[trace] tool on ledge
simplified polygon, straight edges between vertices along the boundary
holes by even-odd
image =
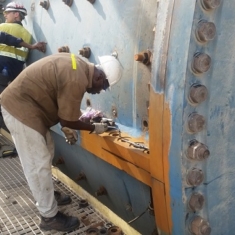
[[[103,123],[107,124],[108,128],[107,131],[114,130],[119,130],[118,126],[116,125],[113,119],[111,119],[104,117],[101,118],[100,116],[98,119],[91,119],[90,121],[91,125],[93,123]]]

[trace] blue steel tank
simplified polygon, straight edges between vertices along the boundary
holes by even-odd
[[[234,142],[235,124],[235,50],[234,41],[235,27],[235,0],[128,0],[100,0],[92,1],[84,0],[56,1],[22,0],[29,13],[22,24],[32,33],[34,41],[47,41],[47,52],[43,54],[32,51],[29,57],[28,64],[48,55],[61,52],[80,54],[92,63],[99,64],[98,56],[113,55],[119,60],[123,69],[122,79],[112,89],[97,96],[85,94],[81,108],[85,110],[88,106],[101,111],[118,125],[120,133],[108,132],[99,136],[82,131],[78,132],[79,140],[74,146],[67,145],[58,124],[51,129],[55,141],[56,151],[54,163],[58,168],[142,234],[147,235],[157,234],[164,235],[235,235],[235,202],[234,198],[235,188],[234,174],[235,164],[235,146]]]

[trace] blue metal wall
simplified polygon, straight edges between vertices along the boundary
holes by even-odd
[[[53,132],[53,137],[56,143],[56,156],[53,163],[56,163],[59,157],[63,157],[65,164],[61,165],[57,165],[61,170],[91,194],[91,195],[96,196],[96,192],[100,186],[104,186],[107,191],[107,195],[98,196],[97,199],[126,221],[130,221],[134,218],[139,215],[147,209],[150,201],[150,188],[146,185],[141,183],[123,171],[121,171],[86,151],[77,145],[65,147],[64,142],[64,138]],[[147,212],[141,218],[130,224],[142,234],[150,234],[155,230],[155,217]],[[81,171],[87,176],[85,180],[75,181]]]
[[[142,120],[148,120],[149,93],[148,84],[150,81],[151,72],[149,67],[141,63],[134,61],[134,55],[148,49],[153,50],[154,30],[157,8],[157,2],[153,0],[110,1],[97,0],[93,6],[89,1],[83,0],[74,0],[71,7],[67,6],[62,0],[50,0],[50,6],[48,10],[43,9],[39,4],[40,0],[22,0],[22,2],[28,10],[28,15],[23,23],[26,28],[31,32],[35,41],[47,41],[47,50],[45,54],[35,51],[31,51],[28,64],[47,55],[57,53],[58,48],[62,46],[68,46],[71,53],[78,54],[78,50],[85,46],[89,46],[92,52],[89,61],[93,63],[98,63],[98,56],[109,55],[115,51],[118,53],[118,58],[124,70],[122,79],[111,91],[94,96],[87,94],[85,95],[82,109],[86,108],[86,99],[89,98],[93,107],[97,109],[101,109],[107,116],[112,117],[112,107],[116,108],[118,113],[117,122],[129,133],[134,136],[138,136],[142,135]],[[150,200],[150,188],[122,171],[101,160],[80,147],[79,143],[74,146],[67,146],[58,127],[53,127],[54,132],[53,134],[56,144],[56,155],[54,163],[62,156],[66,164],[57,166],[74,180],[82,169],[85,173],[88,180],[79,182],[85,189],[93,195],[100,185],[104,185],[108,192],[108,196],[99,197],[99,200],[128,222],[141,213],[148,207]],[[148,213],[132,224],[143,234],[151,234],[156,226],[154,216]],[[145,138],[148,139],[148,133]]]
[[[169,159],[170,163],[170,181],[173,228],[172,234],[199,234],[228,235],[234,233],[234,211],[235,204],[233,197],[235,187],[233,178],[234,178],[234,122],[234,61],[234,17],[233,12],[235,1],[179,1],[175,0],[171,7],[166,5],[173,1],[167,1],[159,7],[172,10],[167,57],[166,76],[161,76],[159,72],[161,68],[162,58],[159,54],[154,56],[156,64],[153,76],[152,83],[158,93],[165,92],[165,101],[169,103],[172,116],[171,142]],[[215,23],[216,29],[216,36],[210,41],[203,43],[198,41],[195,35],[195,31],[200,20],[204,20]],[[188,159],[187,152],[190,142],[195,139],[206,145],[210,152],[209,159],[200,161]],[[206,100],[200,104],[194,105],[189,102],[188,96],[190,88],[193,84],[200,84],[206,87],[209,94]],[[211,58],[211,65],[208,71],[197,73],[193,72],[191,66],[194,55],[198,52],[208,54]],[[190,132],[188,128],[188,116],[193,113],[197,113],[205,117],[205,124],[202,130],[195,133]],[[189,209],[188,202],[193,193],[200,193],[204,198],[205,202],[200,210],[196,211]],[[197,185],[190,185],[188,181],[188,171],[194,168],[202,171],[204,179]],[[206,233],[192,232],[192,225],[197,215],[209,223]],[[164,41],[155,42],[154,48],[158,51],[162,52]],[[208,2],[218,6],[212,9],[203,8],[203,2]],[[160,26],[167,29],[167,22],[161,22]],[[165,86],[159,82],[164,78]]]
[[[140,0],[136,1],[101,1],[97,0],[93,5],[87,0],[74,1],[70,8],[62,1],[51,0],[49,10],[43,9],[39,4],[40,1],[22,1],[29,11],[29,15],[26,20],[26,26],[33,34],[36,41],[44,40],[48,43],[46,55],[56,53],[58,48],[65,45],[69,46],[71,52],[77,54],[79,49],[85,46],[90,46],[92,53],[89,62],[98,63],[98,56],[109,55],[117,50],[119,60],[124,70],[123,79],[115,87],[112,91],[93,97],[87,94],[83,99],[90,98],[94,108],[101,109],[108,115],[111,116],[112,106],[116,106],[118,113],[118,122],[126,126],[141,129],[141,119],[147,116],[147,112],[149,96],[148,85],[150,78],[150,69],[146,66],[133,60],[135,54],[147,49],[153,49],[154,29],[157,5],[155,0],[147,1]],[[44,56],[44,55],[34,51],[30,59],[33,61]],[[85,101],[83,107],[85,109]]]
[[[149,0],[110,1],[96,0],[94,6],[85,0],[75,0],[70,8],[61,1],[50,0],[50,9],[44,10],[36,0],[23,1],[28,11],[28,16],[24,22],[25,26],[31,31],[36,41],[44,41],[48,42],[46,55],[35,51],[31,52],[30,63],[49,54],[56,53],[58,48],[65,45],[69,46],[71,52],[76,53],[84,46],[90,46],[92,54],[89,60],[94,63],[98,63],[98,56],[110,54],[114,51],[118,51],[118,58],[124,69],[122,80],[110,91],[97,96],[85,95],[83,105],[84,109],[86,97],[90,99],[93,107],[101,109],[110,117],[113,105],[118,109],[118,115],[117,122],[129,133],[133,136],[141,136],[143,118],[148,119],[149,93],[148,85],[149,80],[156,94],[164,94],[165,103],[169,104],[171,115],[171,134],[169,156],[170,172],[169,170],[172,230],[171,235],[196,234],[196,228],[191,228],[197,215],[202,217],[213,231],[206,230],[205,234],[222,235],[230,235],[234,233],[234,212],[235,204],[233,197],[235,189],[234,176],[234,139],[235,103],[234,99],[235,85],[234,74],[235,50],[233,37],[235,32],[234,1],[204,0],[189,1],[185,0],[172,0],[159,1]],[[108,196],[99,197],[102,202],[127,221],[142,212],[147,206],[150,199],[149,188],[135,179],[105,162],[83,149],[79,145],[71,146],[66,145],[58,127],[55,126],[53,135],[56,142],[56,158],[63,156],[66,164],[61,167],[73,180],[81,170],[86,173],[87,181],[78,182],[92,194],[102,184],[108,189]],[[205,43],[199,42],[195,35],[195,31],[200,20],[204,20],[214,23],[216,30],[216,36],[211,40]],[[207,146],[210,152],[209,158],[201,161],[188,159],[187,152],[190,142],[195,139]],[[192,105],[188,98],[189,90],[193,84],[205,85],[209,95],[205,101],[197,105]],[[211,65],[208,71],[201,73],[195,73],[191,67],[194,56],[198,52],[208,54],[211,59]],[[133,225],[143,234],[150,235],[156,225],[154,219],[150,214],[146,214]],[[205,120],[205,124],[202,130],[195,133],[190,132],[188,128],[188,116],[193,113],[197,113],[203,116]],[[153,57],[152,69],[133,60],[134,54],[150,48],[154,52]],[[200,193],[204,198],[205,202],[200,210],[195,211],[189,210],[188,202],[193,193]],[[197,185],[189,185],[188,172],[192,167],[202,171],[204,177],[202,182]],[[202,3],[217,6],[206,10]],[[126,210],[131,205],[132,211]],[[156,32],[152,31],[156,25]]]

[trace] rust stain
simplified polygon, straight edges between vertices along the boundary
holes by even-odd
[[[150,158],[150,171],[152,176],[162,182],[164,181],[163,164],[162,160],[163,150],[162,142],[163,140],[162,133],[163,135],[163,104],[164,96],[162,95],[157,95],[151,88],[150,91],[150,97],[149,118],[149,136]]]
[[[172,223],[171,208],[170,204],[171,200],[170,195],[170,183],[169,174],[170,168],[169,155],[171,136],[171,114],[169,104],[164,102],[164,94],[156,94],[151,87],[150,96],[150,123],[149,121],[150,131],[149,135],[150,143],[149,141],[150,149],[150,171],[152,179],[152,187],[153,193],[156,223],[159,229],[165,234],[171,234],[172,230]]]
[[[149,168],[149,154],[144,153],[140,150],[134,149],[128,146],[128,144],[115,140],[118,138],[109,136],[105,134],[99,136],[97,135],[91,135],[85,131],[81,131],[81,146],[98,157],[116,167],[119,169],[124,171],[138,180],[151,187],[151,178]]]
[[[86,132],[81,131],[81,146],[85,149],[107,162],[121,170],[126,172],[138,180],[148,185],[152,188],[153,195],[155,216],[157,225],[164,235],[170,235],[172,232],[172,225],[170,189],[170,183],[169,174],[170,168],[169,155],[171,136],[171,114],[169,104],[164,101],[164,94],[157,94],[150,87],[149,125],[149,144],[150,154],[143,153],[142,151],[131,148],[128,144],[117,141],[117,137],[113,137],[106,134],[100,135],[91,135]]]

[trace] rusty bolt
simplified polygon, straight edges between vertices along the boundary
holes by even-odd
[[[136,62],[137,61],[143,61],[145,57],[144,58],[144,54],[135,54],[134,58]]]
[[[83,56],[84,57],[89,58],[91,54],[91,49],[88,47],[83,47],[80,51],[79,49],[79,54]]]
[[[50,5],[48,0],[43,0],[45,1],[40,1],[40,5],[45,9],[48,10],[48,9]]]
[[[193,113],[189,115],[188,120],[188,130],[193,133],[195,133],[199,132],[204,129],[205,123],[205,118],[203,116],[196,113]]]
[[[107,195],[107,191],[104,186],[100,186],[100,187],[95,193],[96,197],[104,195]]]
[[[86,180],[86,176],[84,172],[83,172],[79,173],[79,174],[76,178],[77,181],[84,180]]]
[[[201,0],[201,4],[204,9],[207,10],[211,10],[215,9],[219,7],[221,3],[221,0]]]
[[[203,181],[204,179],[204,175],[201,169],[195,168],[193,168],[189,170],[187,174],[187,178],[186,179],[188,184],[192,186],[196,186],[200,185]]]
[[[137,61],[144,63],[142,64],[148,65],[150,64],[152,59],[152,55],[151,51],[147,50],[140,53],[136,54],[135,53],[134,60]]]
[[[108,231],[108,235],[122,235],[123,233],[121,229],[117,226],[113,226],[109,228]]]
[[[189,230],[195,235],[210,235],[211,233],[211,228],[208,222],[209,221],[207,221],[201,217],[200,216],[196,216],[192,221],[190,225]]]
[[[89,205],[87,200],[83,199],[79,201],[79,204],[80,208],[84,208],[88,206]]]
[[[73,0],[62,0],[64,3],[70,7],[71,7],[72,3],[73,5]]]
[[[58,47],[58,51],[59,53],[64,52],[69,53],[69,51],[70,51],[68,46],[63,46],[59,48]]]
[[[127,203],[125,207],[126,211],[132,211],[132,207],[131,204]]]
[[[190,197],[188,204],[189,208],[193,211],[196,212],[194,211],[198,211],[202,209],[204,204],[204,202],[205,200],[203,195],[199,193],[193,193]]]
[[[92,4],[96,3],[95,2],[95,0],[87,0]]]
[[[59,157],[55,164],[56,166],[59,165],[65,164],[65,162],[63,158],[64,157]]]
[[[108,222],[104,224],[104,227],[108,229],[109,228],[113,226],[113,224],[109,222]]]
[[[193,72],[198,73],[203,73],[208,71],[210,67],[211,63],[211,59],[209,55],[202,53],[196,53],[193,58],[192,65],[191,67]]]
[[[187,156],[189,159],[201,161],[207,159],[209,157],[210,153],[210,152],[207,147],[207,146],[195,140],[196,141],[192,141],[192,142],[188,148],[187,151]]]
[[[193,104],[199,104],[206,100],[208,95],[208,91],[206,87],[203,85],[197,84],[195,84],[191,86],[188,98],[189,98],[189,101]]]
[[[89,228],[86,232],[87,235],[99,235],[99,229],[97,228]]]
[[[199,21],[197,26],[195,34],[198,41],[202,42],[206,42],[211,40],[214,39],[216,32],[216,28],[214,23],[205,21],[206,20],[203,20]]]

